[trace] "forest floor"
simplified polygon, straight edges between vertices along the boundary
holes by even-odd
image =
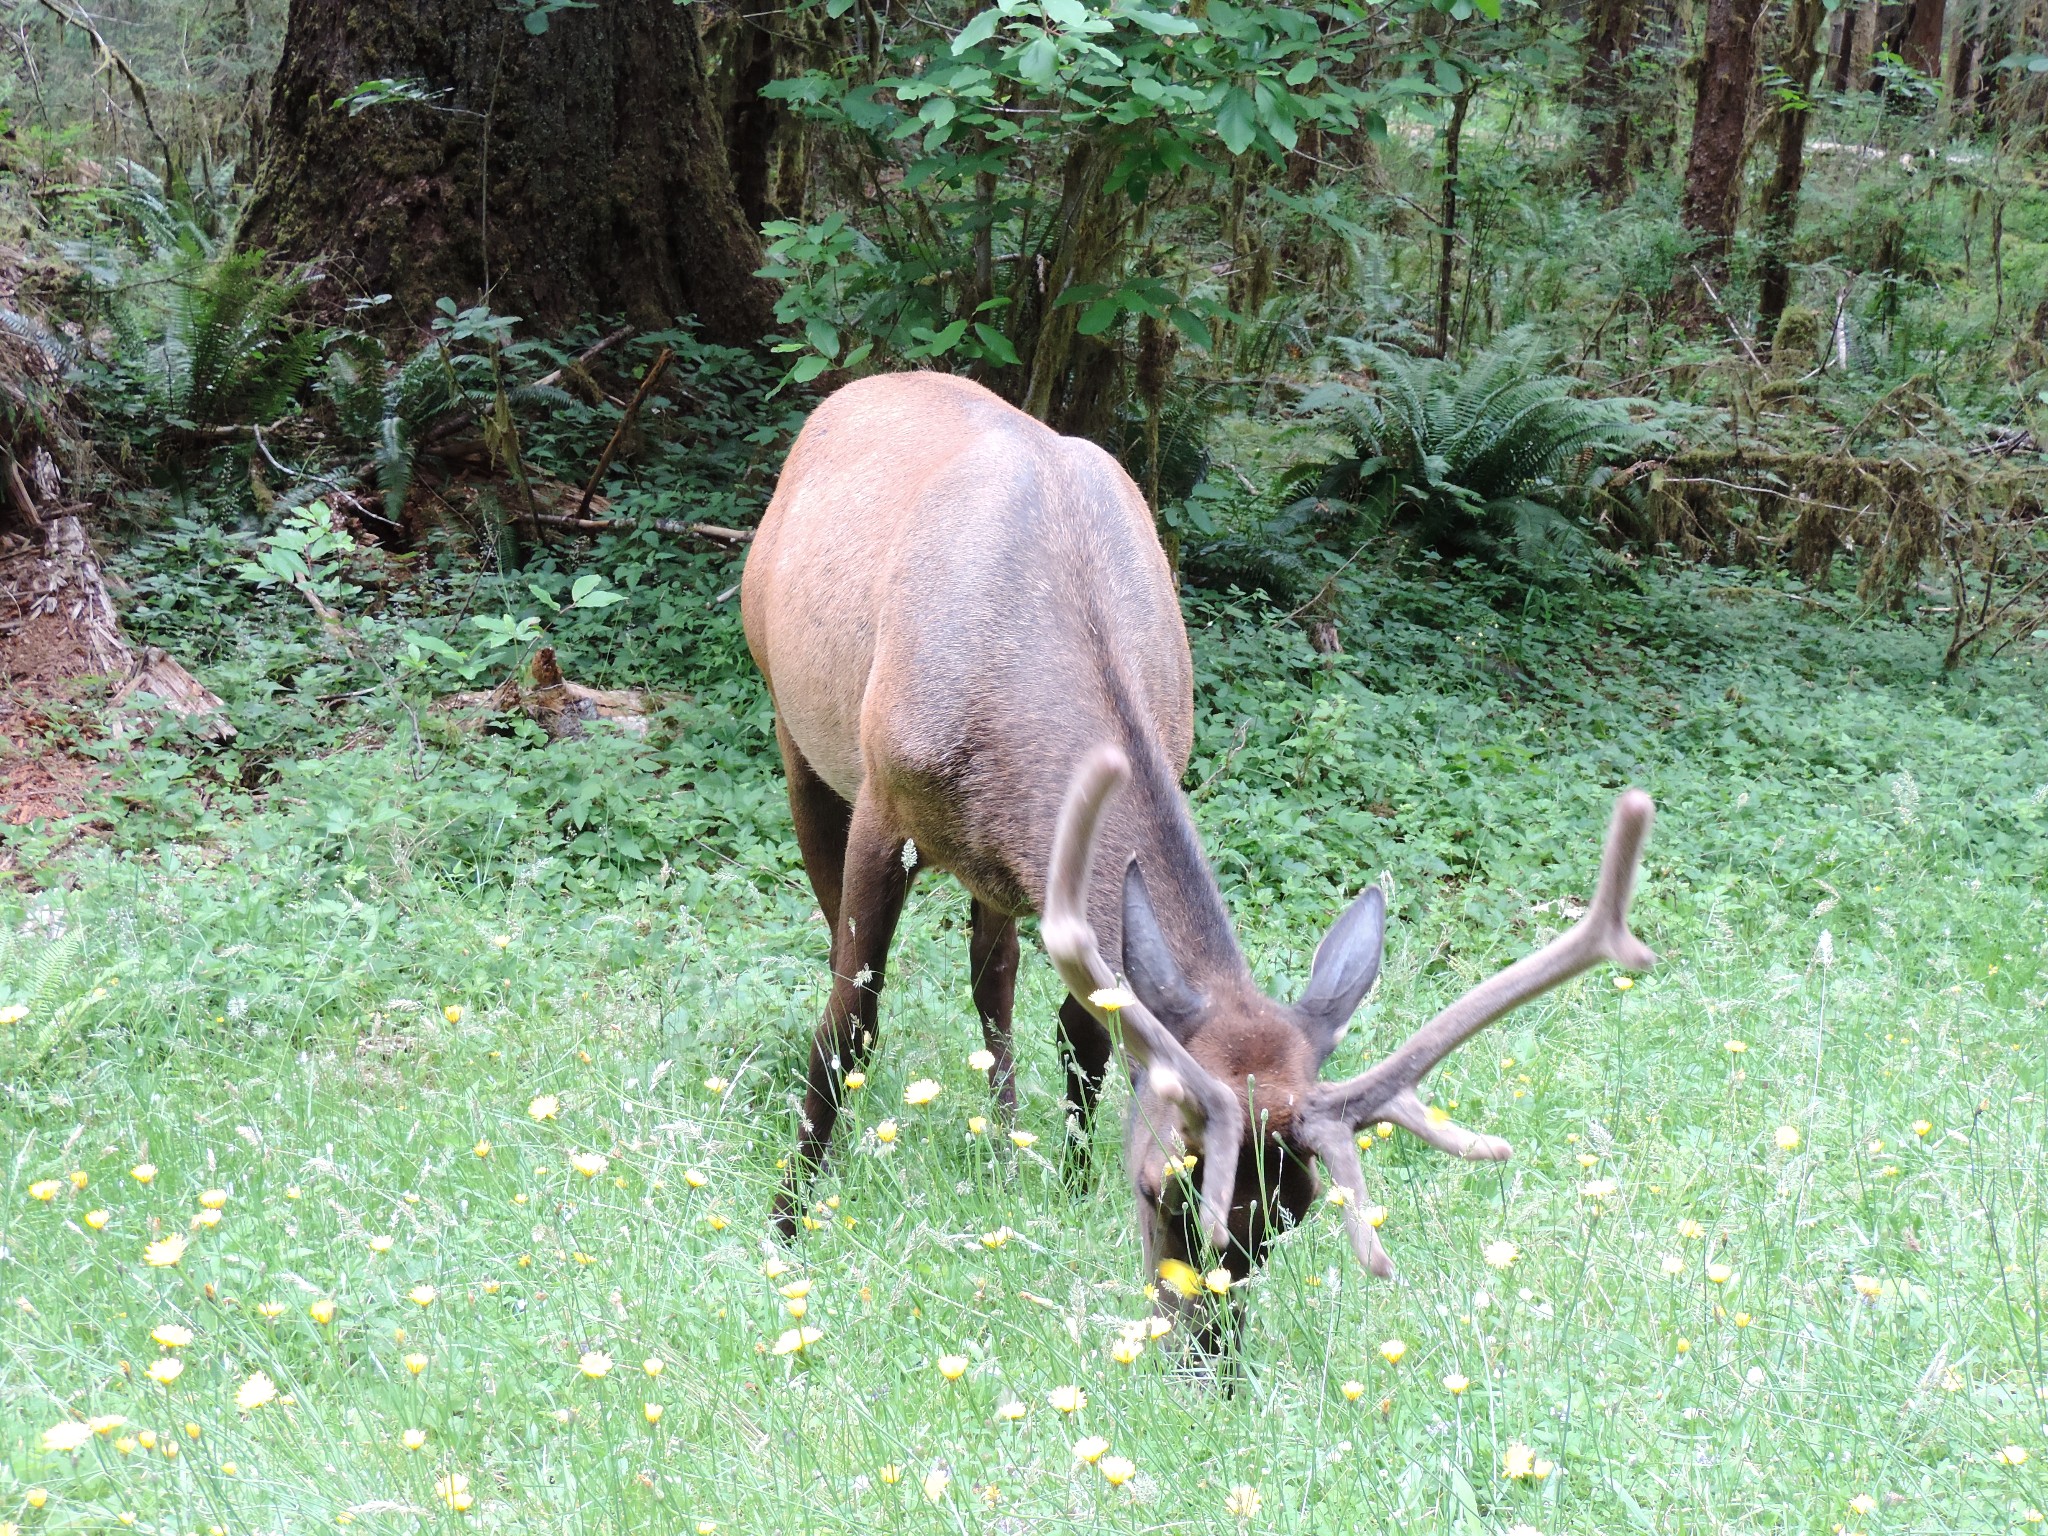
[[[1456,1165],[1397,1134],[1366,1160],[1400,1280],[1369,1282],[1321,1211],[1240,1286],[1249,1319],[1234,1392],[1185,1369],[1173,1336],[1119,1351],[1148,1314],[1111,1096],[1085,1180],[1061,1176],[1051,970],[1028,954],[1018,1000],[1019,1117],[1000,1126],[970,1057],[964,900],[942,880],[917,888],[897,943],[878,1050],[795,1246],[764,1236],[794,1086],[825,980],[825,937],[792,847],[758,685],[746,674],[730,605],[697,604],[693,672],[632,679],[691,688],[670,739],[549,744],[408,730],[402,713],[271,747],[260,791],[212,781],[203,755],[157,748],[108,766],[107,832],[14,834],[32,875],[0,893],[0,1381],[0,1517],[30,1531],[527,1530],[868,1531],[1989,1532],[2033,1529],[2048,1505],[2043,1240],[2047,1234],[2048,670],[2034,651],[1945,676],[1939,636],[1791,602],[1752,574],[1650,573],[1641,585],[1505,603],[1475,585],[1357,572],[1340,657],[1314,657],[1295,627],[1236,603],[1196,598],[1198,816],[1260,976],[1288,987],[1342,898],[1385,868],[1396,892],[1386,974],[1331,1071],[1345,1073],[1480,975],[1537,942],[1587,884],[1613,789],[1640,781],[1661,803],[1635,924],[1662,962],[1628,989],[1597,973],[1524,1010],[1449,1060],[1433,1098],[1517,1148],[1507,1165]],[[277,687],[226,657],[206,675],[257,737]]]

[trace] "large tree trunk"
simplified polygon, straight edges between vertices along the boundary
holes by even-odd
[[[424,327],[442,295],[553,328],[592,313],[617,313],[652,328],[694,312],[708,337],[733,344],[752,342],[773,325],[771,288],[752,275],[763,262],[758,240],[736,197],[691,10],[670,0],[621,0],[555,11],[539,36],[522,26],[520,10],[488,0],[292,0],[265,149],[243,239],[293,260],[320,261],[334,297],[390,294],[392,302],[359,318],[389,332]],[[416,82],[430,98],[337,110],[336,100],[366,81]]]
[[[1820,66],[1819,37],[1825,10],[1824,0],[1792,0],[1778,66],[1797,101],[1780,103],[1776,122],[1777,156],[1774,174],[1763,199],[1762,217],[1764,251],[1759,278],[1760,334],[1773,335],[1788,301],[1790,286],[1789,251],[1796,228],[1804,166],[1804,151],[1810,108],[1807,99]]]
[[[1580,110],[1591,131],[1587,167],[1588,187],[1605,204],[1612,204],[1628,191],[1633,118],[1625,98],[1624,66],[1635,45],[1643,0],[1594,0],[1588,9],[1587,59],[1576,93]]]
[[[726,140],[737,196],[751,224],[757,227],[773,219],[802,219],[807,198],[810,145],[806,122],[785,103],[762,94],[772,81],[800,71],[805,64],[826,62],[834,50],[850,46],[842,24],[828,18],[822,8],[781,1],[773,4],[736,8],[721,26],[722,40],[706,35],[719,57],[717,66]]]
[[[1757,41],[1764,0],[1709,0],[1693,127],[1681,208],[1682,223],[1695,240],[1691,263],[1678,274],[1675,288],[1680,308],[1704,317],[1708,285],[1718,288],[1723,280],[1735,223],[1750,104],[1756,69]]]
[[[1867,89],[1870,63],[1877,36],[1878,0],[1862,0],[1861,4],[1845,6],[1831,81],[1835,91],[1845,93]]]
[[[1904,62],[1919,73],[1937,82],[1941,76],[1942,44],[1947,0],[1912,0],[1902,32],[1899,52]]]

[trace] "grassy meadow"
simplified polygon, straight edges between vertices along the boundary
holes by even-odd
[[[1506,1165],[1458,1165],[1396,1133],[1366,1155],[1398,1281],[1369,1282],[1322,1210],[1239,1287],[1249,1319],[1233,1391],[1184,1368],[1171,1335],[1152,1341],[1111,1092],[1087,1180],[1061,1175],[1051,969],[1029,948],[1019,994],[1019,1134],[996,1122],[972,1053],[964,896],[940,879],[914,892],[885,994],[883,1038],[797,1245],[770,1242],[765,1219],[825,978],[825,936],[791,842],[765,712],[708,557],[555,634],[573,676],[663,677],[683,690],[648,741],[463,737],[373,698],[316,734],[351,666],[279,600],[265,642],[205,644],[204,598],[143,587],[135,621],[197,649],[246,732],[226,765],[164,738],[110,763],[94,825],[10,831],[23,876],[0,895],[0,1533],[293,1531],[1007,1532],[1997,1532],[2034,1529],[2048,1504],[2048,1367],[2041,1324],[2048,1069],[2048,671],[2028,652],[1944,676],[1940,638],[1742,574],[1680,571],[1569,596],[1504,598],[1480,577],[1357,569],[1343,588],[1345,654],[1324,658],[1269,610],[1191,598],[1200,726],[1189,788],[1258,975],[1291,987],[1341,899],[1384,870],[1395,893],[1385,975],[1329,1071],[1349,1073],[1467,985],[1555,931],[1589,884],[1612,793],[1641,782],[1661,807],[1634,919],[1661,964],[1628,988],[1599,971],[1519,1012],[1449,1060],[1433,1100],[1517,1148]]]

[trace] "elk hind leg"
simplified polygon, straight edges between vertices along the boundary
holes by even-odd
[[[854,807],[849,826],[833,942],[831,991],[811,1048],[798,1146],[774,1206],[774,1223],[785,1239],[794,1235],[804,1192],[830,1146],[847,1074],[864,1062],[874,1042],[888,950],[909,888],[911,873],[904,860],[904,838],[891,832],[874,800],[864,792]]]
[[[984,1045],[995,1060],[989,1074],[990,1085],[1005,1119],[1014,1115],[1016,1104],[1012,1039],[1013,1008],[1020,950],[1015,919],[975,898],[971,904],[970,960],[973,998],[981,1023]]]

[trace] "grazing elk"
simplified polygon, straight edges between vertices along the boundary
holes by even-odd
[[[1213,1248],[1239,1274],[1257,1263],[1277,1229],[1304,1216],[1317,1195],[1316,1159],[1334,1182],[1355,1254],[1376,1275],[1393,1271],[1366,1212],[1356,1135],[1385,1120],[1460,1158],[1505,1159],[1507,1144],[1446,1122],[1418,1099],[1418,1081],[1464,1040],[1515,1006],[1606,958],[1638,970],[1654,959],[1626,928],[1626,909],[1652,808],[1640,790],[1620,797],[1592,906],[1570,932],[1473,989],[1364,1074],[1338,1084],[1317,1075],[1380,969],[1383,894],[1368,887],[1320,942],[1305,991],[1291,1004],[1267,998],[1253,981],[1178,785],[1192,745],[1191,663],[1175,591],[1144,500],[1128,476],[1094,444],[1058,435],[974,383],[933,372],[857,381],[828,398],[800,433],[754,543],[742,586],[746,637],[774,701],[797,838],[832,939],[830,996],[811,1050],[799,1146],[775,1209],[786,1236],[834,1129],[844,1078],[872,1048],[887,951],[913,875],[926,866],[951,872],[972,895],[971,988],[1004,1109],[1015,1106],[1010,1046],[1019,914],[1038,911],[1044,945],[1070,990],[1058,1013],[1073,1137],[1084,1137],[1118,1035],[1135,1083],[1125,1156],[1138,1200],[1148,1275]],[[1119,956],[1129,991],[1118,989],[1104,953]]]

